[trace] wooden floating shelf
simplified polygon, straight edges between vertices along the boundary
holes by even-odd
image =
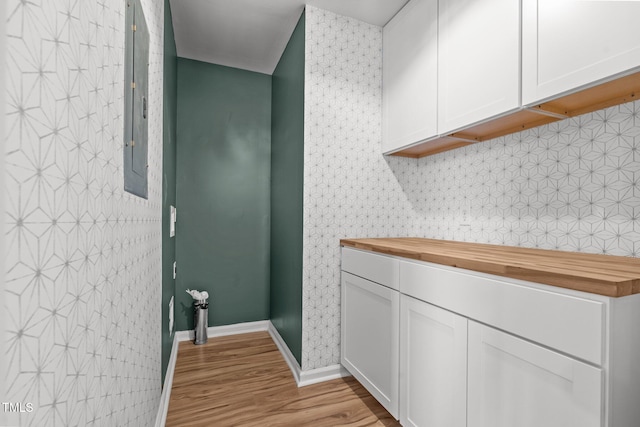
[[[514,111],[488,121],[474,125],[449,135],[444,135],[418,144],[391,154],[397,156],[416,158],[432,155],[457,148],[511,134],[557,121],[640,99],[640,71],[567,95],[530,107],[522,107]]]

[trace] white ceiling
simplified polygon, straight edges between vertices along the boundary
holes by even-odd
[[[385,25],[408,0],[310,0],[306,1],[302,0],[170,0],[178,56],[238,68],[269,74],[274,70],[306,3],[310,5],[379,26]]]

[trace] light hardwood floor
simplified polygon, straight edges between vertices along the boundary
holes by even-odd
[[[390,415],[353,377],[334,380],[299,388],[281,354],[267,332],[259,332],[209,339],[208,344],[196,346],[191,342],[180,342],[167,419],[167,426],[328,426],[400,426]]]

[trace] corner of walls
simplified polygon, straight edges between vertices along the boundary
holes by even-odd
[[[175,317],[177,330],[193,329],[193,299],[184,291],[188,288],[209,291],[209,326],[216,326],[269,319],[269,196],[271,141],[271,76],[264,74],[192,60],[178,58],[178,81],[176,194],[178,207],[178,220],[176,228],[176,251],[177,271],[175,297],[176,307]]]
[[[413,194],[406,193],[403,185],[416,179],[418,164],[417,159],[387,158],[381,155],[382,113],[382,28],[317,8],[308,6],[306,12],[304,200],[303,321],[303,353],[302,368],[306,371],[340,363],[340,238],[411,236],[417,215]]]
[[[172,349],[173,338],[168,328],[169,324],[169,302],[175,295],[175,285],[173,277],[173,263],[175,259],[175,237],[169,237],[170,217],[170,206],[176,206],[176,132],[177,110],[177,56],[170,4],[170,0],[164,0],[165,13],[164,18],[164,58],[163,71],[164,75],[163,102],[163,142],[162,195],[162,320],[161,328],[162,344],[162,380],[163,384]],[[172,332],[175,334],[175,324]]]
[[[304,116],[305,54],[305,14],[304,10],[299,20],[272,76],[271,159],[271,232],[270,259],[270,313],[271,321],[297,361],[301,364],[302,340],[302,307],[303,201]]]

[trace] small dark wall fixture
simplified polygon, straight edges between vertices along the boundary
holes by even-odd
[[[126,191],[146,199],[148,195],[147,170],[148,166],[147,147],[148,131],[148,74],[149,52],[149,33],[140,0],[127,0],[126,19],[125,74],[124,157],[124,187]]]

